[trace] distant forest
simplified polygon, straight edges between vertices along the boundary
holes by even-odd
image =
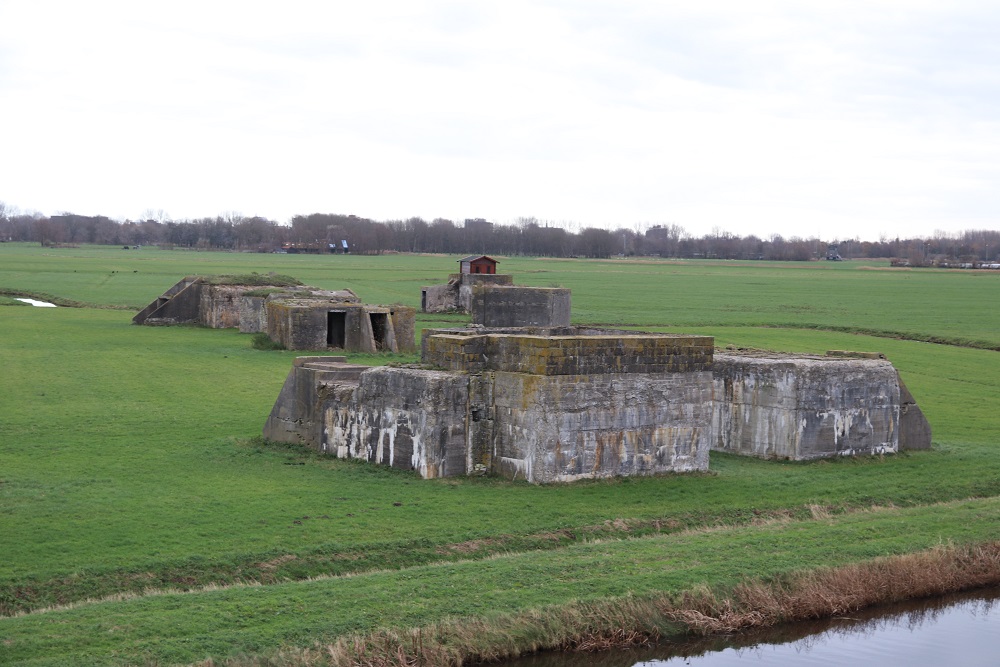
[[[315,214],[294,217],[288,225],[259,217],[232,215],[186,220],[151,219],[118,221],[102,216],[22,214],[0,202],[0,241],[36,242],[46,246],[67,244],[146,245],[198,249],[267,252],[282,251],[342,251],[345,240],[351,253],[419,252],[454,254],[480,253],[484,254],[606,258],[614,256],[805,261],[816,259],[892,258],[905,265],[974,265],[995,263],[1000,252],[1000,232],[991,230],[967,231],[954,234],[938,233],[932,238],[862,240],[739,236],[721,230],[695,238],[678,225],[658,225],[645,229],[608,229],[588,227],[574,232],[527,217],[507,225],[471,218],[460,222],[440,218],[429,221],[416,217],[403,220],[377,221],[353,215]]]

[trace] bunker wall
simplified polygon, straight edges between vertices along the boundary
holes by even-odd
[[[267,328],[267,312],[265,306],[266,297],[258,296],[249,296],[243,295],[240,299],[239,324],[239,331],[242,333],[251,333],[266,332]]]
[[[197,323],[199,319],[198,313],[201,301],[202,282],[198,276],[186,276],[145,307],[131,319],[134,324],[161,325],[170,325],[184,323]]]
[[[410,353],[416,350],[416,346],[415,337],[416,325],[415,321],[416,309],[411,307],[395,305],[390,307],[390,317],[395,340],[396,350],[401,353]]]
[[[333,348],[359,352],[376,352],[369,312],[379,312],[388,316],[388,309],[369,308],[350,303],[319,303],[311,302],[301,303],[291,300],[275,300],[266,302],[267,320],[267,332],[270,338],[290,350],[311,350]],[[337,340],[330,341],[330,313],[338,314],[343,318],[337,325]],[[388,325],[391,329],[391,318]]]
[[[459,307],[459,299],[458,294],[459,290],[458,281],[452,283],[428,286],[422,288],[422,292],[421,305],[423,312],[431,313],[446,312],[457,310]]]
[[[461,310],[467,312],[471,312],[473,299],[473,291],[476,286],[493,285],[513,285],[513,276],[509,274],[476,274],[466,273],[464,274],[459,274],[460,281],[458,287],[458,302],[457,307]]]
[[[322,440],[323,415],[328,404],[348,400],[353,394],[360,373],[365,367],[343,364],[344,357],[325,357],[296,357],[263,429],[263,436],[269,440],[294,444],[301,444],[318,448]]]
[[[489,327],[548,326],[569,326],[571,317],[571,291],[565,288],[551,288],[527,287],[486,284],[478,284],[473,287],[470,307],[473,323]]]
[[[382,367],[369,369],[361,375],[358,388],[350,400],[331,403],[325,407],[323,432],[320,449],[342,458],[356,458],[404,469],[415,469],[425,478],[463,475],[467,473],[466,426],[469,378],[464,375],[434,371]]]
[[[495,373],[493,387],[494,446],[492,470],[508,478],[524,478],[531,482],[552,482],[624,475],[645,475],[672,472],[708,470],[709,432],[711,421],[711,372],[700,371],[686,373],[583,376],[543,376],[504,372]]]
[[[240,316],[242,293],[248,289],[244,286],[216,285],[204,284],[201,290],[201,300],[199,310],[200,324],[210,328],[238,328],[240,324]]]
[[[713,449],[758,457],[803,460],[840,455],[892,453],[898,450],[900,393],[897,373],[888,361],[876,359],[832,359],[755,357],[720,354],[715,356],[712,443]]]

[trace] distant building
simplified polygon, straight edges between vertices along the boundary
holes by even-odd
[[[464,230],[487,231],[491,231],[493,228],[493,223],[481,218],[477,218],[473,219],[464,219]]]

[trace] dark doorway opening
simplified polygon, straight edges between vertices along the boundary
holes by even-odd
[[[426,312],[427,304],[427,290],[422,288],[421,295],[421,310]]]
[[[377,350],[382,350],[387,348],[388,326],[388,315],[384,313],[371,313],[369,314],[374,341]]]
[[[344,348],[346,335],[346,312],[328,312],[327,325],[327,347]]]

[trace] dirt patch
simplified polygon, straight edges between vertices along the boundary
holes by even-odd
[[[457,553],[466,554],[478,552],[498,544],[500,540],[489,538],[484,539],[478,539],[441,546],[436,549],[436,553],[444,555]]]
[[[271,560],[257,564],[258,568],[265,571],[271,571],[288,562],[299,559],[295,554],[287,554]]]

